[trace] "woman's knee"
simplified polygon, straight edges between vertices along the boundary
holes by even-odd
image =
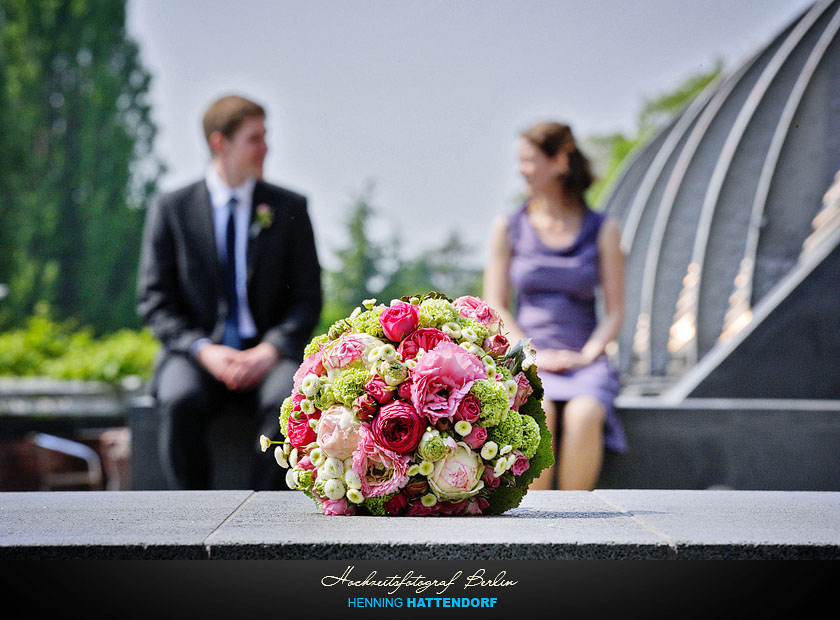
[[[606,415],[606,411],[604,406],[600,401],[593,397],[589,396],[581,396],[571,399],[564,408],[563,415],[563,425],[565,430],[590,430],[602,428]]]

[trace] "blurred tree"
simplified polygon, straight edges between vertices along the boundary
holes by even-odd
[[[602,205],[614,183],[620,176],[636,148],[642,146],[721,74],[723,62],[718,60],[711,70],[695,74],[684,80],[672,90],[645,102],[638,117],[636,132],[632,135],[626,135],[620,132],[608,135],[586,137],[584,150],[591,159],[596,168],[598,178],[587,193],[588,201],[595,207]]]
[[[316,333],[323,333],[336,321],[347,316],[366,299],[375,298],[380,302],[389,303],[391,299],[436,290],[454,298],[463,295],[480,295],[481,270],[467,265],[472,249],[463,243],[455,231],[438,247],[421,251],[414,257],[405,257],[402,252],[403,245],[398,237],[392,234],[387,242],[379,242],[373,239],[369,229],[377,210],[372,205],[373,184],[369,184],[354,201],[347,222],[347,245],[334,252],[339,266],[334,270],[324,270],[324,309]]]
[[[126,36],[124,0],[0,0],[0,152],[4,153],[0,161],[0,282],[8,285],[8,297],[0,303],[0,327],[22,324],[40,300],[49,303],[59,318],[73,318],[102,332],[139,325],[135,309],[135,279],[145,202],[153,191],[163,168],[151,151],[156,130],[147,100],[150,76],[140,63],[137,45]]]
[[[333,252],[340,266],[335,270],[324,270],[324,295],[325,301],[318,333],[336,321],[346,316],[365,299],[374,297],[373,283],[379,274],[384,252],[381,246],[375,243],[369,238],[368,231],[369,221],[375,210],[371,205],[373,185],[369,183],[354,201],[347,222],[347,245]]]

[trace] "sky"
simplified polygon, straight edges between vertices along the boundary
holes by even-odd
[[[139,43],[142,61],[153,77],[150,98],[159,131],[154,150],[168,168],[159,185],[166,191],[201,178],[209,158],[200,123],[205,109],[215,98],[235,92],[266,106],[269,148],[264,178],[307,196],[321,265],[335,269],[334,251],[345,244],[346,219],[355,200],[367,191],[377,215],[370,234],[380,240],[396,235],[407,258],[442,244],[454,229],[472,250],[471,266],[484,263],[492,218],[512,210],[522,189],[514,150],[520,130],[547,118],[570,123],[578,139],[620,131],[632,134],[643,102],[675,88],[681,81],[722,61],[728,73],[810,5],[813,0],[309,0],[305,2],[286,0],[128,0],[128,33]]]

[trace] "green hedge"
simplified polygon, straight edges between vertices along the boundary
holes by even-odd
[[[103,381],[115,384],[127,376],[138,376],[146,381],[151,377],[153,361],[159,345],[149,330],[122,330],[100,337],[95,337],[91,328],[77,328],[72,322],[58,323],[42,312],[28,319],[25,327],[0,334],[0,376],[42,376],[58,379]]]

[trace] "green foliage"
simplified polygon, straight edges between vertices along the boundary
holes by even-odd
[[[529,461],[529,467],[518,480],[517,486],[507,486],[499,485],[489,499],[490,504],[483,514],[488,515],[501,514],[519,505],[533,480],[539,477],[544,469],[553,467],[554,463],[553,438],[546,425],[546,416],[540,401],[536,395],[543,393],[542,383],[536,372],[526,373],[534,393],[519,409],[519,414],[531,416],[539,424],[540,434],[540,442],[535,455]]]
[[[614,184],[621,175],[636,149],[642,146],[720,75],[723,67],[722,62],[718,61],[713,69],[688,77],[673,90],[650,99],[645,102],[638,117],[636,130],[631,136],[620,133],[587,137],[585,150],[599,170],[597,175],[598,179],[587,192],[587,200],[595,207],[603,204]]]
[[[136,44],[127,37],[125,29],[125,0],[0,0],[0,153],[0,222],[0,283],[8,285],[9,296],[0,303],[0,328],[21,325],[39,301],[47,301],[62,318],[74,317],[100,333],[138,324],[134,295],[144,205],[163,167],[151,154],[156,129],[151,120],[147,95],[151,77],[141,64]]]
[[[159,346],[149,330],[136,331],[124,329],[98,339],[90,328],[78,328],[73,321],[58,322],[50,318],[42,304],[37,314],[29,318],[24,327],[0,333],[0,376],[43,376],[56,379],[105,381],[115,383],[128,376],[137,376],[145,380],[151,377],[153,362]]]

